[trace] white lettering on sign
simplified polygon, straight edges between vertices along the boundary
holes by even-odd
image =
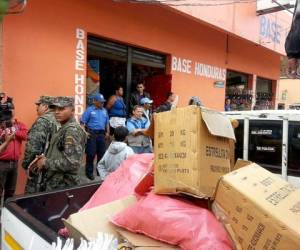
[[[76,31],[76,39],[75,60],[75,112],[75,116],[77,120],[78,121],[80,117],[83,113],[84,111],[85,95],[85,87],[86,71],[85,67],[86,51],[85,44],[86,34],[84,30],[77,28]]]
[[[196,76],[200,76],[217,80],[220,80],[225,81],[226,79],[226,69],[197,62],[195,62],[194,67],[194,73]],[[183,59],[179,57],[173,56],[172,59],[172,71],[175,71],[183,73],[191,74],[193,69],[192,64],[193,66],[193,64],[192,60],[187,59]]]
[[[172,69],[173,71],[177,71],[179,72],[191,74],[192,72],[192,62],[191,60],[178,58],[174,56],[173,55],[172,62]]]
[[[84,47],[83,40],[79,40],[77,41],[76,50],[76,54],[75,69],[77,70],[84,71],[85,69],[84,65],[85,63],[85,52]],[[77,38],[78,40],[78,37]]]
[[[265,146],[256,146],[256,150],[258,151],[267,152],[276,152],[276,151],[275,147]]]
[[[207,78],[211,78],[217,80],[221,80],[225,81],[226,79],[226,69],[223,69],[218,67],[205,64],[201,63],[195,62],[195,75],[198,76],[202,76]]]
[[[253,135],[272,135],[272,130],[252,130],[251,133]]]

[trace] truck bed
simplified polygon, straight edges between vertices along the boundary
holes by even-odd
[[[99,187],[101,183],[97,182],[91,184],[78,186],[78,187],[67,189],[50,192],[39,193],[34,195],[21,196],[17,196],[6,201],[3,211],[4,213],[15,216],[17,220],[18,220],[28,228],[32,230],[36,235],[50,244],[56,241],[58,235],[57,233],[59,229],[65,227],[60,219],[66,218],[71,214],[76,212],[86,203]],[[9,235],[13,237],[16,242],[21,242],[18,238],[22,236],[18,234],[14,235],[17,230],[13,229],[6,229],[5,221],[2,217],[2,234],[8,231]],[[20,245],[25,249],[27,247]]]

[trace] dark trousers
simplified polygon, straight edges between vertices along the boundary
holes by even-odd
[[[1,161],[0,159],[0,197],[1,199],[3,195],[4,196],[4,200],[13,196],[15,192],[17,179],[17,161]]]
[[[96,133],[90,132],[90,136],[87,141],[86,150],[86,175],[93,175],[94,165],[94,159],[97,154],[97,163],[98,163],[104,154],[106,149],[105,141],[105,137],[104,132],[102,133]]]

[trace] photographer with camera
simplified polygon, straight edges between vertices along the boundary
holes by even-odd
[[[26,140],[27,136],[27,129],[25,125],[14,118],[14,106],[11,98],[2,93],[0,96],[0,144],[4,146],[1,146],[4,148],[0,154],[0,200],[4,195],[4,201],[8,198],[13,196],[15,191],[17,178],[17,169],[18,163],[21,153],[22,142]]]

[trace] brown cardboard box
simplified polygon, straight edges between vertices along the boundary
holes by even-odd
[[[229,139],[235,140],[234,132],[229,119],[224,115],[216,111],[211,110],[194,106],[183,107],[166,112],[155,114],[155,138],[154,142],[155,152],[155,192],[161,194],[171,194],[184,193],[203,198],[213,196],[219,178],[230,171],[230,158]]]
[[[69,216],[69,218],[63,221],[65,225],[68,230],[70,237],[74,239],[75,245],[79,246],[81,237],[86,240],[92,238],[96,238],[98,232],[108,233],[113,235],[118,238],[124,238],[128,240],[134,248],[143,250],[157,248],[161,250],[178,249],[177,247],[166,244],[162,242],[151,239],[143,235],[134,234],[123,229],[119,228],[112,224],[109,220],[113,215],[132,205],[136,202],[136,198],[132,195],[120,200],[119,200],[80,212],[75,213]]]
[[[247,166],[253,163],[253,162],[241,159],[237,159],[237,160],[232,170],[236,170],[243,167]]]
[[[135,196],[128,196],[126,198],[112,202],[83,211],[75,213],[70,215],[68,219],[64,220],[63,221],[70,235],[70,237],[75,239],[75,241],[80,240],[81,237],[86,240],[90,238],[96,238],[98,232],[102,232],[112,234],[118,237],[118,233],[116,232],[116,228],[109,220],[113,215],[136,203],[136,199]]]
[[[174,246],[152,239],[141,234],[136,234],[123,229],[118,228],[118,229],[115,230],[125,239],[133,245],[134,249],[141,250],[151,250],[155,249],[164,250],[177,250],[181,249],[181,248]]]
[[[213,209],[215,213],[224,223],[226,227],[230,226],[234,234],[232,238],[237,240],[237,245],[239,245],[244,249],[278,249],[287,250],[300,249],[300,190],[268,171],[253,163],[247,166],[238,169],[222,177],[217,189],[215,201],[213,205]]]

